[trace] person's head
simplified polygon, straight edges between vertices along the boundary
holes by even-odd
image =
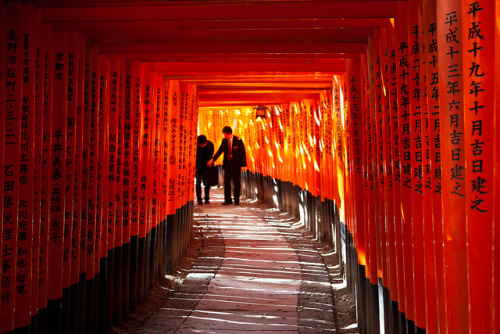
[[[207,139],[205,135],[200,135],[199,137],[198,135],[197,141],[198,145],[202,147],[204,147],[206,145],[207,141]]]
[[[232,136],[232,131],[231,127],[227,126],[225,126],[222,131],[224,136],[226,139],[230,139]]]

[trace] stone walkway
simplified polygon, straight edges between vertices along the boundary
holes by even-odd
[[[274,210],[266,210],[258,205],[243,201],[241,206],[221,206],[222,196],[220,188],[212,192],[212,204],[194,207],[195,225],[201,230],[203,243],[201,252],[181,285],[159,310],[148,319],[137,333],[336,333],[332,288],[332,283],[328,273],[324,261],[318,252],[302,234],[289,226],[294,222],[285,215]]]

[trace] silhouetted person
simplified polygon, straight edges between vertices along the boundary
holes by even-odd
[[[232,204],[231,193],[231,180],[233,181],[234,191],[234,204],[239,206],[239,201],[241,185],[241,168],[247,166],[245,148],[242,140],[232,134],[232,130],[230,126],[225,126],[222,131],[224,136],[224,138],[215,156],[208,162],[211,166],[214,160],[215,162],[219,156],[224,153],[223,163],[224,175],[224,191],[225,201],[221,204],[225,205]]]
[[[206,172],[208,162],[211,158],[214,152],[214,146],[212,142],[208,140],[205,135],[200,135],[197,139],[196,167],[195,177],[196,181],[196,192],[198,204],[202,206],[203,202],[201,184],[205,170]],[[205,184],[204,199],[206,204],[210,204],[210,186]]]

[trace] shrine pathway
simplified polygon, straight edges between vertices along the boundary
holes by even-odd
[[[274,209],[266,209],[254,203],[243,201],[240,206],[222,206],[222,189],[214,189],[210,205],[196,205],[194,210],[195,228],[200,229],[202,237],[201,253],[194,262],[183,282],[161,308],[146,320],[138,333],[332,333],[336,333],[332,288],[336,284],[342,284],[341,279],[333,282],[329,276],[323,259],[307,239],[293,225],[295,220]]]

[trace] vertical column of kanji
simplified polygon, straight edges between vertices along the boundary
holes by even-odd
[[[410,66],[408,58],[408,11],[406,2],[397,5],[396,28],[396,40],[398,71],[397,84],[399,92],[398,97],[398,112],[400,131],[401,177],[401,199],[403,251],[405,282],[404,288],[405,292],[405,305],[404,309],[407,319],[414,321],[414,314],[413,269],[412,240],[412,203],[411,205],[412,191],[411,138],[411,117],[409,107],[410,102],[409,81],[409,68]]]
[[[108,239],[112,234],[108,232],[107,219],[107,206],[106,206],[108,194],[107,188],[108,184],[107,180],[108,152],[107,142],[108,132],[109,102],[109,58],[105,55],[100,55],[98,59],[100,70],[98,78],[99,86],[98,129],[98,138],[97,143],[98,147],[97,180],[96,215],[96,243],[99,261],[96,264],[96,272],[100,273],[100,278],[107,275],[101,270],[106,270]],[[101,298],[105,294],[100,292],[99,295]],[[104,312],[99,312],[99,316],[103,316]]]
[[[151,152],[150,154],[152,158],[150,162],[151,174],[151,187],[152,187],[150,199],[152,228],[157,228],[159,221],[159,212],[158,207],[160,170],[159,167],[160,158],[159,143],[160,109],[161,103],[161,87],[158,74],[154,72],[153,78],[152,101],[153,99],[152,118],[151,123],[152,127],[151,148]]]
[[[288,165],[287,172],[289,180],[292,186],[296,184],[296,180],[295,175],[297,167],[295,156],[295,145],[294,141],[295,137],[295,122],[292,122],[292,120],[295,120],[295,114],[294,110],[293,103],[288,103],[287,107],[288,111],[288,117],[286,121],[286,126],[287,146],[286,150],[287,154],[286,156]]]
[[[164,273],[163,265],[163,229],[161,223],[161,187],[161,153],[160,149],[162,121],[161,117],[162,95],[162,89],[163,81],[161,76],[155,72],[154,77],[154,120],[153,125],[154,141],[151,154],[153,158],[152,169],[152,179],[153,177],[152,185],[153,189],[151,199],[150,198],[153,227],[155,231],[155,236],[153,248],[152,267],[153,273],[151,274],[152,278],[152,282],[157,282],[160,276]]]
[[[369,170],[368,159],[371,148],[369,129],[370,119],[368,111],[369,111],[367,92],[367,70],[366,55],[361,55],[360,70],[361,83],[362,117],[363,121],[362,128],[363,147],[362,156],[363,180],[363,191],[362,195],[363,213],[362,228],[365,234],[364,253],[358,252],[359,259],[359,263],[365,271],[364,274],[365,277],[359,277],[363,280],[368,277],[367,270],[367,265],[369,260],[370,244],[369,220],[371,219],[368,205],[369,181]]]
[[[194,179],[196,158],[196,141],[197,135],[198,113],[198,90],[197,85],[193,84],[191,86],[190,93],[191,109],[190,107],[191,130],[191,139],[188,143],[191,150],[190,165],[191,166],[189,169],[190,175],[188,178],[188,187],[189,201],[194,201],[194,193],[192,190],[192,182],[189,181]],[[244,137],[245,132],[241,133]],[[190,227],[192,226],[190,223]]]
[[[387,286],[386,264],[385,233],[387,215],[384,195],[385,175],[383,143],[383,109],[385,109],[385,97],[383,96],[382,81],[381,56],[381,32],[379,28],[373,31],[372,67],[373,66],[372,76],[373,102],[373,130],[372,130],[374,145],[374,179],[375,187],[373,192],[374,198],[374,220],[375,224],[374,228],[376,240],[376,255],[377,271],[373,284],[378,284],[377,277],[381,279],[383,284]]]
[[[496,171],[500,168],[500,131],[497,130],[500,129],[500,62],[495,60],[494,67],[495,78],[494,111],[494,117],[495,129],[494,140],[495,154],[494,165]],[[493,295],[494,297],[493,314],[494,318],[493,329],[497,331],[500,329],[500,318],[498,314],[500,311],[500,277],[497,270],[495,270],[494,275]],[[494,248],[494,268],[500,268],[500,247],[498,247],[500,239],[495,236],[494,242],[497,247]],[[500,59],[500,29],[495,29],[495,59]],[[500,182],[498,173],[494,175],[494,197],[500,196]],[[500,16],[500,5],[497,1],[495,4],[495,17],[498,23]],[[497,222],[500,215],[499,210],[495,206],[494,213],[494,218]],[[495,223],[494,228],[497,227]]]
[[[354,238],[354,245],[360,258],[366,253],[365,242],[365,236],[363,223],[364,219],[363,202],[363,166],[362,162],[363,148],[363,122],[361,106],[361,94],[362,90],[361,85],[361,64],[359,59],[350,58],[346,60],[346,77],[351,117],[350,144],[352,147],[352,175],[351,202],[353,217],[353,224],[351,232]]]
[[[4,165],[4,139],[5,121],[3,116],[5,113],[5,99],[6,95],[5,86],[6,82],[5,81],[7,61],[6,55],[7,25],[7,13],[4,1],[0,1],[0,115],[2,115],[0,118],[0,167],[3,171]],[[0,227],[3,233],[3,205],[0,204]],[[0,203],[3,203],[3,188],[0,186]],[[2,249],[3,242],[3,238],[0,238],[0,249]],[[2,278],[2,270],[0,270],[0,282]],[[0,251],[0,264],[2,260],[2,254]],[[0,307],[0,315],[1,313],[1,305]],[[0,287],[0,294],[1,292],[1,285]]]
[[[325,93],[324,91],[320,93],[320,97],[318,103],[318,114],[320,118],[320,139],[318,143],[320,153],[319,162],[320,160],[319,173],[319,183],[321,186],[321,200],[324,205],[328,196],[329,188],[329,180],[326,166],[327,150],[327,143],[326,128],[327,124],[326,117],[325,112],[326,114],[326,104]]]
[[[128,281],[128,275],[124,273],[126,269],[124,264],[127,254],[125,250],[129,239],[125,239],[125,220],[123,214],[124,203],[123,194],[124,184],[123,186],[124,170],[124,131],[126,79],[126,62],[123,58],[119,61],[118,92],[118,122],[116,162],[115,181],[115,217],[114,221],[115,227],[115,248],[119,250],[115,255],[115,274],[120,276],[120,281],[114,289],[114,295],[113,319],[116,323],[120,323],[124,317],[125,295],[124,290],[126,289]]]
[[[140,213],[140,204],[139,200],[140,194],[140,173],[141,131],[141,114],[142,106],[141,89],[143,74],[143,65],[138,61],[134,61],[133,65],[132,86],[133,103],[132,106],[133,119],[132,130],[133,130],[132,145],[133,149],[132,158],[132,207],[132,236],[139,238],[141,228],[139,219]]]
[[[177,251],[178,241],[177,239],[176,212],[178,200],[177,182],[178,178],[178,148],[180,141],[178,140],[179,132],[179,126],[178,122],[179,112],[179,105],[178,101],[179,97],[179,81],[175,80],[170,80],[168,84],[169,85],[168,102],[168,110],[169,114],[168,131],[169,134],[168,139],[168,170],[167,215],[168,213],[167,222],[167,271],[171,271],[175,263]]]
[[[466,236],[465,167],[464,142],[463,138],[464,128],[464,119],[462,61],[462,14],[459,2],[440,1],[437,4],[437,27],[438,43],[440,107],[441,151],[443,177],[442,190],[444,240],[445,281],[447,304],[447,328],[449,333],[457,333],[468,327],[467,264]]]
[[[293,115],[294,121],[294,127],[296,136],[293,138],[294,142],[294,146],[296,165],[297,167],[295,172],[296,184],[299,188],[304,188],[303,176],[303,172],[305,168],[305,164],[303,154],[304,154],[303,141],[303,133],[302,129],[303,125],[303,115],[300,109],[300,106],[298,102],[294,102],[294,111]],[[259,161],[260,164],[260,158]]]
[[[161,213],[162,211],[161,220],[162,222],[166,220],[168,214],[167,210],[168,194],[169,153],[169,81],[162,76],[161,78],[162,90],[162,94],[161,117],[162,126],[160,130],[162,136],[160,144],[161,155],[162,159],[161,164]]]
[[[155,178],[157,183],[156,195],[154,200],[156,201],[156,210],[158,230],[157,238],[158,246],[156,264],[157,262],[157,277],[166,273],[165,262],[166,249],[165,245],[166,237],[165,219],[166,215],[166,205],[164,189],[165,182],[164,171],[164,151],[165,133],[164,129],[165,125],[164,118],[165,94],[165,88],[163,75],[159,73],[156,73],[157,97],[158,101],[157,110],[157,140],[155,144],[156,164]]]
[[[2,171],[3,204],[2,249],[2,266],[1,303],[0,312],[2,319],[0,326],[0,332],[4,333],[14,330],[17,288],[16,278],[19,271],[17,263],[18,258],[17,253],[18,227],[19,183],[20,171],[19,164],[21,132],[22,88],[23,30],[20,22],[23,21],[21,4],[12,3],[5,5],[7,13],[7,33],[5,37],[7,49],[3,56],[7,60],[4,74],[5,94],[4,98],[5,104],[5,111],[2,115],[4,127],[4,136],[3,140],[4,152],[4,163]]]
[[[6,109],[6,77],[7,59],[6,55],[7,47],[7,12],[6,7],[3,1],[0,1],[0,116],[0,169],[3,173],[4,168],[5,130],[5,121],[4,117]],[[3,186],[0,184],[0,226],[3,235],[3,218],[4,214],[3,199]],[[3,301],[2,285],[0,285],[0,317],[2,314],[2,299]],[[0,240],[0,249],[3,250],[3,237]],[[0,282],[2,282],[3,270],[0,270]],[[0,252],[0,263],[2,263],[2,252]]]
[[[143,73],[141,89],[141,103],[140,118],[141,125],[140,129],[141,133],[140,138],[140,179],[139,184],[140,188],[139,195],[139,237],[144,243],[139,255],[141,264],[140,271],[140,276],[145,278],[141,280],[142,284],[141,290],[142,296],[139,297],[144,298],[146,293],[149,280],[149,249],[151,245],[151,208],[149,200],[151,187],[150,186],[151,175],[150,171],[151,135],[152,137],[151,125],[152,115],[154,115],[152,93],[152,74],[150,62],[143,64]]]
[[[181,236],[183,219],[184,217],[180,209],[184,203],[183,200],[183,194],[182,181],[184,170],[183,172],[182,160],[184,152],[183,142],[184,136],[184,102],[182,85],[177,81],[174,90],[175,92],[172,97],[173,100],[172,105],[173,107],[172,112],[177,115],[176,127],[177,131],[175,138],[176,147],[175,158],[175,168],[177,169],[175,173],[175,192],[176,196],[175,207],[176,213],[174,237],[174,247],[173,258],[175,264],[179,260],[181,251],[182,240]],[[226,124],[231,124],[228,119]]]
[[[43,77],[43,85],[42,89],[43,99],[43,107],[41,113],[42,125],[41,165],[41,185],[40,192],[41,196],[40,205],[40,229],[39,264],[39,276],[38,280],[39,286],[39,309],[43,309],[47,307],[48,281],[47,277],[48,271],[48,265],[49,223],[51,215],[50,210],[50,193],[49,189],[50,183],[50,164],[52,153],[52,125],[51,120],[52,114],[53,94],[52,96],[53,86],[53,69],[54,57],[53,46],[54,42],[51,30],[46,25],[43,30],[44,40],[44,52],[42,55]]]
[[[304,137],[305,133],[305,116],[302,109],[300,102],[295,102],[294,105],[295,109],[295,113],[294,117],[296,122],[295,129],[297,136],[293,139],[295,139],[295,144],[296,158],[298,167],[296,172],[297,184],[300,188],[305,189],[306,186],[305,181],[306,160],[305,153],[306,137]]]
[[[375,200],[376,202],[375,190],[378,186],[377,171],[377,165],[376,161],[377,155],[375,102],[374,81],[372,47],[373,41],[370,40],[364,60],[365,66],[364,78],[365,76],[365,91],[366,129],[366,151],[367,183],[365,197],[365,225],[367,233],[366,276],[371,284],[377,285],[377,235],[376,231],[377,225]],[[369,318],[371,313],[367,313]]]
[[[99,262],[98,244],[100,235],[100,231],[97,227],[98,223],[97,216],[97,206],[98,188],[97,179],[98,175],[99,149],[98,145],[99,135],[99,98],[100,94],[99,85],[100,67],[98,46],[93,45],[91,51],[90,76],[90,108],[87,121],[89,122],[88,128],[89,134],[88,141],[88,178],[87,185],[88,189],[87,202],[87,231],[86,235],[87,257],[87,269],[86,273],[87,283],[86,318],[90,320],[86,324],[86,328],[91,331],[97,329],[97,322],[96,320],[98,308],[94,306],[98,304],[98,285],[96,281],[96,275]]]
[[[63,290],[63,279],[64,271],[69,269],[65,260],[63,251],[64,247],[65,214],[65,203],[64,199],[65,191],[67,129],[66,126],[67,104],[68,74],[68,36],[65,32],[54,33],[54,47],[53,54],[54,58],[53,71],[53,96],[54,102],[52,106],[51,157],[49,164],[50,171],[49,196],[50,218],[49,222],[48,269],[47,277],[48,285],[48,325],[52,332],[62,332],[62,321],[61,306]]]
[[[22,95],[21,112],[20,149],[18,161],[19,169],[18,227],[17,244],[17,254],[16,293],[15,328],[22,328],[27,326],[31,323],[32,307],[31,301],[32,297],[33,247],[33,224],[34,158],[33,142],[34,138],[35,92],[35,46],[36,37],[35,30],[34,9],[30,6],[23,6],[22,20],[29,22],[24,25],[24,31],[20,38],[22,54],[18,61],[22,61],[21,83]]]
[[[196,148],[198,116],[198,90],[196,84],[190,84],[190,108],[189,116],[191,124],[190,139],[188,142],[188,146],[190,150],[190,155],[188,163],[188,175],[187,182],[188,204],[189,202],[188,213],[185,246],[185,250],[187,249],[193,230],[193,224],[191,224],[193,212],[192,206],[194,202],[193,180],[195,176],[196,154]],[[243,127],[244,112],[242,115],[242,119],[239,120],[240,124],[240,131],[243,130],[240,135],[241,135],[245,141],[245,127]]]
[[[462,2],[463,75],[465,162],[467,167],[465,176],[467,231],[467,242],[469,267],[469,280],[468,284],[470,321],[469,327],[471,332],[484,333],[494,332],[491,314],[493,314],[491,306],[494,302],[491,291],[493,290],[493,252],[494,245],[493,240],[494,218],[493,214],[495,203],[493,182],[494,178],[494,120],[495,102],[493,98],[495,92],[494,85],[494,74],[493,70],[495,65],[494,35],[499,23],[500,17],[495,17],[495,6],[493,1],[475,1],[467,0]]]
[[[76,240],[79,235],[79,219],[73,214],[77,210],[74,196],[78,170],[75,162],[77,151],[77,146],[81,145],[77,141],[77,128],[78,112],[77,108],[79,100],[78,92],[79,90],[79,74],[80,44],[80,37],[78,33],[74,32],[69,34],[68,61],[68,81],[66,98],[68,107],[66,118],[67,139],[66,148],[66,164],[64,197],[65,203],[65,218],[64,241],[63,251],[65,261],[68,261],[69,268],[64,273],[64,289],[68,288],[73,284],[77,284],[79,277],[79,249]]]
[[[436,280],[436,270],[434,258],[435,247],[434,246],[434,233],[432,211],[432,192],[431,153],[430,149],[431,143],[430,132],[431,128],[430,121],[431,116],[428,101],[428,94],[430,86],[428,80],[428,51],[427,47],[428,43],[427,33],[428,19],[425,14],[424,1],[422,0],[420,4],[422,11],[422,19],[419,23],[420,39],[420,66],[419,70],[420,76],[420,100],[422,119],[422,184],[422,196],[423,200],[422,205],[423,227],[422,235],[424,264],[423,280],[425,285],[425,324],[424,328],[437,332],[437,325],[436,321],[437,311],[436,307],[437,303],[436,292],[432,290]]]
[[[131,141],[132,145],[131,196],[131,248],[131,303],[130,308],[134,310],[139,302],[139,290],[142,282],[139,276],[141,274],[139,266],[139,245],[140,241],[139,235],[140,231],[139,218],[140,166],[140,151],[141,121],[141,111],[142,107],[141,90],[143,68],[140,61],[134,61],[132,72],[132,109],[133,118],[132,129],[132,137]]]
[[[427,135],[427,164],[425,168],[424,209],[425,218],[424,233],[425,238],[426,286],[426,303],[427,307],[426,318],[426,329],[433,333],[444,332],[445,314],[446,310],[444,292],[445,294],[444,277],[442,220],[441,209],[441,176],[439,104],[437,43],[436,26],[436,0],[424,0],[423,5],[424,24],[421,28],[424,35],[424,43],[422,49],[425,58],[425,94],[423,98],[427,106],[427,124],[428,128]]]
[[[334,176],[333,159],[334,154],[333,139],[333,129],[334,125],[333,112],[333,101],[332,99],[333,95],[332,90],[325,91],[325,110],[324,121],[326,125],[325,128],[325,141],[326,153],[325,170],[328,176],[329,184],[329,191],[328,198],[333,201],[335,197],[334,196],[336,189],[337,189]],[[352,105],[350,105],[350,110],[352,110]]]
[[[81,327],[85,328],[86,324],[86,311],[88,308],[86,296],[90,296],[90,291],[86,291],[87,285],[92,282],[89,274],[88,259],[90,255],[87,245],[87,234],[90,228],[89,221],[90,217],[89,196],[90,169],[90,129],[91,97],[92,83],[91,72],[91,63],[92,57],[90,43],[82,41],[82,53],[84,53],[84,59],[81,63],[80,72],[83,87],[81,123],[80,127],[77,127],[77,133],[82,130],[81,139],[81,158],[79,159],[81,167],[81,181],[80,200],[81,206],[79,215],[80,225],[80,234],[78,237],[78,242],[80,254],[80,280],[82,287],[80,294],[80,304],[83,308],[82,315],[79,319],[78,322]]]
[[[323,206],[327,197],[328,189],[328,175],[326,172],[325,164],[326,160],[326,138],[325,131],[326,133],[325,106],[326,102],[325,99],[324,92],[321,92],[319,97],[318,104],[318,116],[320,120],[319,129],[319,139],[318,143],[319,149],[319,181],[318,181],[321,186],[321,190],[320,195]]]
[[[308,174],[308,179],[309,191],[313,197],[317,196],[317,191],[315,179],[315,176],[317,172],[316,149],[316,145],[317,141],[316,132],[315,107],[313,100],[305,100],[305,104],[307,112],[308,118],[308,147],[308,155],[309,167],[307,168]]]
[[[422,10],[419,0],[409,0],[408,5],[408,66],[408,75],[409,119],[410,131],[409,136],[404,136],[410,140],[410,150],[411,176],[411,212],[411,237],[410,237],[413,256],[413,291],[414,295],[415,325],[419,328],[425,328],[425,308],[424,241],[423,200],[424,154],[423,149],[427,124],[426,120],[427,114],[426,110],[420,103],[424,82],[422,51]]]
[[[340,98],[339,93],[338,80],[337,76],[333,76],[332,99],[332,124],[333,122],[331,137],[332,135],[333,155],[334,155],[332,160],[333,164],[332,168],[335,170],[334,177],[335,178],[336,190],[334,196],[334,200],[340,215],[340,210],[344,211],[343,194],[343,189],[341,185],[344,182],[338,180],[342,180],[343,176],[340,172],[339,167],[341,163],[341,156],[342,152],[341,147],[342,144],[339,131],[340,130],[341,122]]]
[[[123,95],[123,137],[122,170],[122,191],[121,195],[122,201],[122,213],[121,213],[123,224],[122,236],[123,240],[123,260],[122,281],[123,287],[122,291],[123,297],[123,302],[122,311],[125,316],[131,308],[129,304],[131,289],[131,279],[130,275],[131,271],[132,256],[131,249],[131,217],[132,205],[131,201],[132,189],[132,132],[133,119],[132,104],[133,100],[132,95],[132,82],[133,68],[132,61],[126,60],[124,66],[124,75],[123,82],[124,86]]]
[[[184,240],[183,237],[185,218],[184,206],[186,202],[186,190],[185,188],[186,168],[185,164],[186,160],[186,151],[187,153],[186,143],[187,119],[186,100],[187,102],[186,89],[186,84],[181,83],[179,86],[179,95],[180,99],[179,104],[179,147],[177,165],[179,169],[177,183],[177,191],[179,196],[176,208],[178,209],[178,224],[177,235],[176,237],[178,241],[176,248],[177,248],[176,261],[179,260],[183,250],[183,244]],[[228,111],[228,115],[230,118],[227,124],[232,124],[233,129],[235,129],[233,121],[233,114]]]
[[[41,175],[42,171],[41,164],[41,160],[43,141],[43,88],[45,45],[45,40],[39,37],[36,40],[34,57],[35,67],[34,79],[35,81],[34,111],[34,129],[32,142],[34,146],[33,170],[34,174],[33,205],[33,245],[32,250],[33,254],[32,259],[32,292],[31,303],[32,315],[37,315],[38,311],[39,285],[38,279],[39,277],[40,256],[41,200],[41,188],[42,184]],[[35,18],[36,26],[37,31],[43,31],[43,26],[41,22],[41,16],[38,11]],[[4,165],[0,160],[0,166]]]
[[[122,76],[120,59],[114,58],[110,58],[109,87],[109,107],[108,111],[109,117],[109,124],[107,140],[108,142],[108,159],[107,174],[108,187],[107,192],[109,192],[106,205],[108,210],[107,215],[107,224],[111,229],[113,236],[108,239],[109,259],[107,260],[113,263],[108,267],[112,268],[109,274],[110,285],[109,290],[113,291],[110,300],[113,318],[118,320],[121,316],[122,272],[121,260],[122,232],[122,222],[120,218],[121,201],[120,201],[122,189],[120,186],[121,162],[121,155],[120,145],[121,143],[120,118],[122,114],[121,103],[122,92],[121,80]]]
[[[343,131],[343,149],[345,153],[344,156],[344,183],[345,205],[345,224],[348,230],[352,231],[352,221],[353,213],[351,204],[353,200],[352,195],[352,157],[353,149],[351,143],[351,130],[352,126],[351,107],[349,103],[348,95],[347,76],[343,74],[342,79],[342,96],[341,100],[344,110],[344,117],[345,119]],[[348,263],[347,254],[347,242],[343,242],[341,254],[343,263]]]
[[[324,190],[324,188],[320,181],[321,176],[321,172],[320,168],[322,157],[322,137],[320,132],[322,119],[321,114],[320,104],[318,99],[315,99],[313,105],[314,121],[315,143],[314,147],[315,167],[314,171],[315,171],[314,179],[316,195],[319,199],[321,197]],[[278,127],[273,125],[273,128],[278,129]],[[276,150],[275,156],[277,156],[277,150]],[[276,148],[275,144],[273,143],[274,148]]]
[[[388,201],[388,211],[389,219],[388,224],[390,239],[393,238],[393,244],[389,246],[391,286],[392,286],[390,293],[391,299],[400,305],[404,305],[403,280],[402,248],[401,229],[401,188],[400,179],[401,175],[400,166],[399,127],[397,94],[398,96],[397,77],[397,69],[396,60],[394,20],[387,20],[386,31],[387,54],[385,59],[388,70],[386,75],[387,105],[385,118],[387,118],[388,126],[387,140],[388,144],[387,149],[387,154],[389,155],[388,176],[389,196]]]
[[[380,29],[380,58],[382,95],[381,100],[382,113],[381,118],[382,125],[381,140],[381,150],[383,154],[384,167],[383,168],[384,176],[383,191],[385,219],[385,228],[382,234],[386,239],[384,261],[385,259],[384,274],[384,286],[389,289],[389,296],[393,301],[397,301],[397,285],[395,272],[395,257],[396,253],[395,249],[394,222],[393,187],[394,183],[393,168],[393,157],[392,150],[393,142],[391,136],[392,136],[390,110],[391,106],[390,95],[391,84],[390,77],[390,64],[391,66],[390,50],[388,29],[384,27]],[[389,19],[386,24],[390,24]]]
[[[154,112],[153,108],[152,89],[152,79],[151,64],[144,64],[144,88],[142,91],[142,101],[143,107],[141,111],[141,146],[140,159],[141,163],[140,182],[140,213],[139,217],[140,231],[140,237],[145,238],[150,231],[151,224],[150,222],[151,216],[150,207],[148,200],[150,189],[150,170],[149,166],[150,160],[150,153],[151,137],[152,133],[151,129],[152,123],[151,125],[152,116]]]
[[[83,153],[86,149],[86,145],[83,140],[85,121],[85,99],[86,77],[85,73],[86,69],[86,41],[80,33],[77,38],[79,46],[75,46],[78,50],[75,60],[75,69],[77,78],[76,85],[73,96],[76,100],[75,135],[74,163],[75,167],[74,174],[74,186],[72,190],[73,198],[73,216],[74,224],[72,228],[72,243],[71,256],[72,260],[71,275],[71,284],[75,287],[76,291],[70,296],[72,305],[77,305],[78,312],[75,318],[70,319],[71,330],[80,329],[84,327],[85,303],[84,304],[85,292],[85,260],[85,244],[86,220],[81,218],[84,211],[83,166]]]

